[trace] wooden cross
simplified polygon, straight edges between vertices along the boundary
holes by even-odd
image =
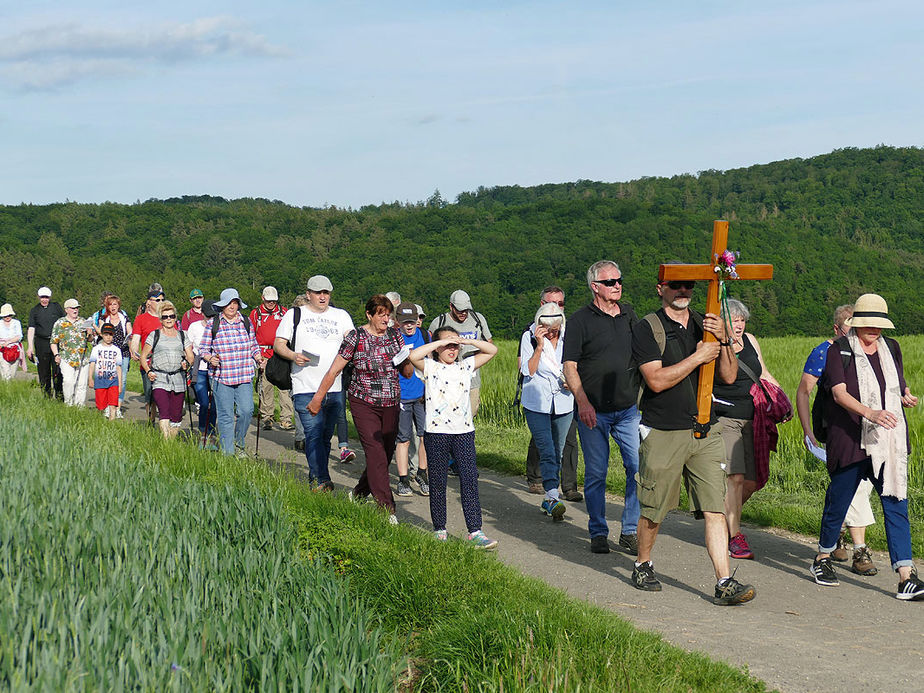
[[[716,272],[717,260],[727,249],[728,229],[728,221],[716,220],[714,223],[711,264],[683,264],[659,265],[659,281],[709,281],[706,309],[707,313],[720,314],[719,288],[720,274]],[[694,429],[694,437],[705,438],[709,430],[715,366],[715,361],[700,366],[697,399],[697,423]],[[773,266],[768,264],[740,265],[736,266],[738,279],[753,280],[770,280],[773,275]],[[704,332],[703,342],[716,341],[716,337],[709,332]]]

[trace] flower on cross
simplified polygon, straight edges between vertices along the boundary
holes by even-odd
[[[719,276],[720,280],[735,279],[739,278],[736,268],[737,259],[741,254],[737,251],[726,250],[720,255],[715,255],[715,263],[714,270]]]

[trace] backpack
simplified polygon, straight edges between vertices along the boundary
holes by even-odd
[[[217,337],[218,332],[220,324],[220,320],[221,314],[215,316],[212,320],[212,325],[211,330],[213,342]],[[239,313],[247,330],[248,334],[251,330],[251,324],[248,317],[242,313]]]
[[[278,355],[274,349],[272,356],[266,364],[264,373],[267,380],[276,387],[282,390],[292,390],[292,368],[293,362]],[[295,351],[295,346],[297,329],[300,322],[301,312],[300,307],[296,307],[292,309],[293,313],[293,332],[292,339],[287,341],[287,345],[290,350]]]
[[[156,349],[162,330],[158,329],[153,332],[153,338],[151,348],[151,356],[152,358]],[[185,355],[186,345],[186,336],[184,331],[178,330],[181,341],[181,347]],[[169,375],[172,375],[183,372],[183,370],[171,371],[162,371],[151,368],[151,370]]]
[[[813,402],[811,414],[813,435],[819,443],[826,443],[827,439],[829,414],[836,405],[830,388],[825,377],[824,370],[818,384],[818,391]],[[836,339],[828,349],[837,347],[840,351],[842,366],[845,371],[855,356],[850,347],[847,337],[843,336]],[[886,337],[886,342],[894,360],[897,359],[897,342],[893,339]]]
[[[479,334],[479,339],[483,337],[484,329],[479,315],[476,311],[472,310],[470,312],[476,324],[476,328]],[[444,313],[439,316],[437,329],[444,327],[446,324],[448,313]]]

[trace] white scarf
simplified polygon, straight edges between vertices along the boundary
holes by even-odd
[[[883,494],[901,500],[907,497],[907,436],[905,419],[903,414],[898,373],[891,351],[884,337],[880,335],[877,341],[877,351],[885,383],[885,409],[897,417],[897,426],[891,430],[861,418],[861,448],[871,457],[874,476],[883,478]],[[871,409],[878,410],[882,408],[882,401],[878,379],[861,345],[855,330],[851,329],[847,336],[855,361],[859,388],[860,402]]]

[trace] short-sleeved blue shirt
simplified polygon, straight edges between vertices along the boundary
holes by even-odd
[[[401,392],[401,401],[407,401],[419,399],[424,396],[424,384],[415,371],[410,378],[406,378],[399,373],[399,380]],[[405,343],[413,349],[426,343],[421,328],[417,328],[415,334],[410,337],[402,333]]]
[[[820,378],[825,367],[827,352],[831,342],[825,341],[813,349],[806,361],[803,372],[818,378]]]

